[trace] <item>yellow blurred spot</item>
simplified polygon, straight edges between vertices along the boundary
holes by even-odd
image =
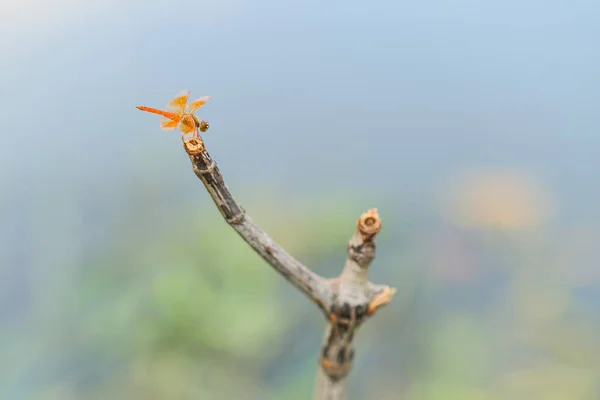
[[[535,227],[546,222],[551,212],[550,199],[543,189],[539,181],[520,172],[507,170],[499,171],[478,171],[461,175],[451,181],[444,194],[444,205],[453,221],[460,225],[481,228],[517,229]]]

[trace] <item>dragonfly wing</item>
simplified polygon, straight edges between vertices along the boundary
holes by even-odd
[[[173,120],[173,119],[168,118],[164,117],[160,122],[160,125],[163,130],[172,130],[176,128],[179,123],[178,119]]]
[[[205,104],[211,99],[211,96],[204,96],[189,103],[187,108],[187,112],[189,113],[193,113]]]
[[[190,93],[189,89],[181,91],[167,104],[166,109],[169,111],[180,113],[183,113],[185,109]]]
[[[183,134],[188,134],[195,130],[196,129],[196,125],[194,120],[191,116],[187,115],[182,118],[181,123],[180,129]]]

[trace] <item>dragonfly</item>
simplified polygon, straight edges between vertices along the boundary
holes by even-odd
[[[160,122],[160,125],[163,130],[175,130],[179,124],[182,134],[182,138],[189,133],[193,133],[195,138],[199,138],[198,128],[201,127],[201,122],[194,114],[196,111],[210,100],[211,96],[205,96],[192,101],[188,104],[190,94],[190,90],[182,90],[168,103],[164,110],[143,106],[135,106],[140,110],[160,115],[164,117]]]

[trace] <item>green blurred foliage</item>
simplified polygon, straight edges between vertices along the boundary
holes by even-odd
[[[81,201],[64,202],[56,209],[62,223],[58,233],[49,232],[43,215],[32,219],[32,247],[28,309],[2,328],[0,346],[2,353],[0,393],[2,399],[62,400],[67,399],[306,399],[312,396],[324,320],[315,307],[264,263],[222,219],[204,191],[202,200],[169,199],[169,189],[143,179],[125,190],[118,212],[103,218],[101,231],[81,248],[75,239],[88,229],[82,220]],[[576,235],[564,235],[565,230],[547,225],[525,231],[490,228],[459,227],[441,222],[421,209],[389,200],[378,205],[385,221],[372,274],[373,280],[400,288],[392,304],[370,321],[357,336],[357,358],[350,382],[350,399],[471,400],[532,399],[596,400],[600,392],[600,321],[595,312],[600,298],[581,295],[598,289],[598,275],[571,263],[574,254],[591,251],[593,228]],[[346,243],[355,228],[356,218],[373,204],[338,193],[327,198],[289,198],[265,187],[242,193],[244,207],[271,236],[307,265],[327,277],[340,273],[344,262]]]

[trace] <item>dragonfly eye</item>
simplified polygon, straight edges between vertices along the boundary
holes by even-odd
[[[202,120],[202,121],[199,122],[198,127],[201,132],[205,132],[209,129],[209,125],[207,121]]]

